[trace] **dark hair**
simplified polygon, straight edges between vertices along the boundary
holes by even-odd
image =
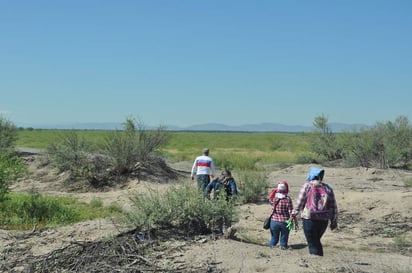
[[[321,170],[318,176],[315,177],[315,180],[319,180],[322,181],[324,176],[324,170]]]
[[[221,174],[225,176],[226,176],[230,177],[231,175],[231,174],[230,170],[226,169],[224,169]]]

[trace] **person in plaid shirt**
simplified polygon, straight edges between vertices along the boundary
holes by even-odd
[[[282,250],[288,249],[289,230],[286,221],[291,219],[292,212],[293,206],[291,198],[288,195],[288,185],[286,181],[282,180],[278,182],[277,188],[272,191],[269,197],[269,200],[272,205],[271,213],[272,213],[270,228],[271,238],[269,242],[269,247],[275,247],[280,240],[280,246]]]

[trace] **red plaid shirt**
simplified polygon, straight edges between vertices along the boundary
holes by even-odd
[[[272,218],[272,220],[280,222],[284,222],[290,218],[293,208],[291,197],[287,196],[286,197],[281,199],[277,198],[275,198],[274,203],[273,201],[271,213],[273,213],[271,220]],[[275,212],[274,214],[273,212],[275,208]]]

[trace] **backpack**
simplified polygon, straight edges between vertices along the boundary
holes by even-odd
[[[316,220],[328,220],[332,218],[332,209],[330,208],[329,189],[326,185],[323,184],[319,186],[315,186],[311,183],[309,183],[309,189],[307,193],[307,198],[305,206],[303,210],[303,214],[309,219]]]

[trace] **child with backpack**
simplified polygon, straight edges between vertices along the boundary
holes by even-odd
[[[271,214],[270,228],[271,238],[269,242],[269,246],[272,247],[276,246],[280,238],[280,246],[282,250],[286,250],[288,247],[289,232],[290,232],[287,221],[291,219],[291,215],[293,207],[291,198],[288,195],[289,190],[287,181],[282,180],[278,182],[276,189],[272,190],[269,196],[269,200],[272,205]]]
[[[296,202],[296,207],[293,209],[292,216],[296,216],[301,210],[302,225],[304,233],[308,246],[310,254],[314,255],[323,256],[323,248],[321,243],[321,239],[328,226],[329,220],[331,231],[337,228],[338,211],[335,196],[331,186],[323,182],[323,179],[325,171],[323,169],[316,167],[311,167],[306,179],[307,182],[301,188],[299,196]]]

